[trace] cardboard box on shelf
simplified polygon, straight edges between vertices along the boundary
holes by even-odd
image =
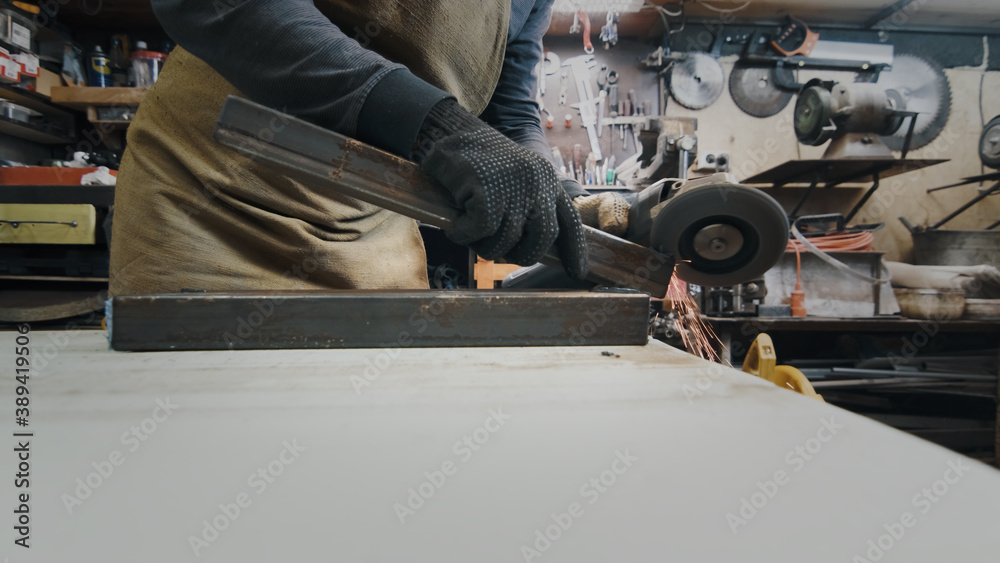
[[[51,88],[54,87],[62,86],[63,84],[61,76],[44,68],[40,68],[36,84],[36,89],[37,93],[46,97],[51,97]]]
[[[16,84],[20,82],[21,74],[21,64],[7,57],[0,56],[0,82],[9,84],[11,83]]]

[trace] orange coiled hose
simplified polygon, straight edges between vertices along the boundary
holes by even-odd
[[[818,248],[825,251],[873,251],[874,234],[870,231],[862,231],[851,233],[839,233],[813,237],[808,240]],[[798,241],[793,238],[788,241],[787,251],[808,252],[808,249]]]

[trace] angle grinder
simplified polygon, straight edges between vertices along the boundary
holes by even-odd
[[[656,182],[634,196],[629,213],[627,240],[659,252],[672,255],[676,262],[676,276],[686,282],[707,287],[727,287],[758,279],[778,262],[787,247],[789,232],[789,223],[785,211],[775,200],[758,189],[738,184],[731,174],[721,173],[687,181],[666,179]],[[586,283],[574,282],[560,270],[543,265],[536,265],[513,272],[503,282],[504,288],[586,288]]]
[[[687,181],[662,180],[641,191],[630,209],[627,239],[658,251],[673,254],[677,263],[676,276],[687,282],[708,287],[732,286],[758,278],[775,265],[784,253],[788,241],[789,225],[786,213],[774,199],[756,188],[739,185],[731,174],[723,173]]]

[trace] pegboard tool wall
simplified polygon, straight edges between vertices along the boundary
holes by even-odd
[[[913,52],[920,47],[933,49],[933,56],[946,70],[953,94],[951,115],[945,129],[933,143],[910,154],[911,158],[949,158],[952,162],[889,179],[859,214],[857,222],[885,222],[887,227],[877,233],[876,246],[892,260],[911,259],[912,238],[897,218],[904,215],[919,225],[938,220],[978,194],[978,184],[927,195],[925,190],[982,173],[977,149],[983,121],[1000,114],[1000,79],[998,49],[1000,38],[994,36],[890,32],[884,37],[902,52]],[[764,119],[749,116],[737,108],[727,90],[713,105],[701,110],[688,110],[670,99],[665,113],[669,117],[697,117],[699,148],[729,151],[738,179],[797,158],[820,158],[827,147],[809,147],[798,144],[791,126],[795,100],[778,115]],[[639,63],[657,46],[654,40],[623,39],[608,52],[596,44],[597,71],[604,60],[620,72],[620,91],[627,92],[630,84],[638,84],[639,99],[652,99],[658,112],[657,75]],[[574,143],[590,147],[586,132],[581,126],[578,111],[558,105],[559,85],[557,74],[553,83],[550,76],[545,106],[556,109],[556,129],[546,131],[551,143],[563,149],[564,157],[571,156]],[[862,187],[847,187],[816,191],[801,212],[805,214],[847,212],[862,195]],[[1000,196],[985,200],[947,225],[950,230],[980,229],[1000,218]],[[563,58],[583,54],[580,35],[546,37],[545,44]],[[671,43],[680,51],[686,44],[699,45],[699,34],[715,34],[719,27],[689,22],[686,30],[674,35]],[[825,39],[879,42],[879,33],[817,28]],[[742,46],[723,44],[721,60],[727,81]],[[768,190],[789,210],[802,194],[799,188]],[[816,76],[853,82],[853,73],[802,72],[799,81]],[[635,152],[631,141],[624,152],[618,139],[614,154],[619,162]],[[738,35],[758,28],[753,26],[733,26],[724,28],[725,35]],[[567,132],[560,120],[567,112],[574,115],[574,127]],[[570,84],[568,105],[576,102],[575,86]],[[612,135],[606,129],[601,148],[607,147]],[[982,117],[980,113],[980,91],[982,95]]]
[[[590,74],[594,96],[598,95],[597,77],[602,65],[618,72],[620,99],[624,100],[629,90],[635,90],[638,105],[649,100],[653,116],[660,113],[658,75],[642,66],[642,62],[655,47],[640,41],[623,39],[611,50],[604,50],[599,42],[595,43],[595,65]],[[569,66],[560,70],[568,70],[567,100],[565,105],[560,105],[560,72],[547,76],[546,93],[543,97],[544,107],[553,114],[554,128],[545,130],[549,144],[560,148],[567,163],[572,159],[574,145],[579,144],[583,146],[586,154],[590,153],[590,142],[587,131],[583,126],[579,112],[571,106],[579,102],[575,79]],[[622,148],[622,141],[617,130],[606,127],[601,138],[601,148],[606,158],[613,154],[619,163],[636,153],[635,138],[626,130],[626,149]],[[546,37],[544,43],[545,50],[554,52],[564,62],[573,57],[585,55],[580,35],[560,37]],[[566,115],[572,116],[572,127],[565,128]],[[543,113],[543,128],[545,118]]]

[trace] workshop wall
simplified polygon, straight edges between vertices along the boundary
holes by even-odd
[[[929,145],[910,153],[909,158],[948,158],[949,162],[884,180],[880,188],[855,219],[857,223],[885,222],[887,227],[876,234],[876,248],[887,253],[887,259],[905,261],[912,258],[912,240],[908,231],[897,219],[903,215],[916,225],[924,225],[939,220],[975,196],[979,188],[978,184],[927,194],[927,189],[956,182],[965,177],[982,174],[977,145],[984,125],[979,112],[980,80],[984,78],[984,70],[976,68],[946,69],[952,92],[951,116],[943,132]],[[822,157],[827,146],[809,147],[797,142],[792,126],[794,101],[779,114],[771,118],[761,119],[744,114],[726,93],[714,104],[705,110],[693,111],[674,103],[668,106],[667,115],[697,117],[699,121],[699,150],[730,151],[734,175],[742,179],[792,159]],[[802,214],[848,212],[860,198],[868,183],[856,187],[838,187],[815,193],[803,208]],[[946,225],[949,230],[981,229],[997,220],[1000,215],[1000,198],[989,198]],[[1000,113],[1000,100],[990,94],[1000,89],[1000,72],[988,71],[983,82],[983,116],[987,121]],[[801,197],[804,187],[767,190],[789,210]],[[800,73],[800,82],[816,77],[853,81],[853,74],[830,72]],[[728,77],[737,57],[726,57],[721,61]]]
[[[886,253],[888,260],[911,260],[913,239],[898,219],[902,215],[918,226],[939,220],[977,195],[978,184],[927,194],[926,190],[983,173],[978,155],[978,143],[984,123],[1000,113],[1000,72],[993,70],[999,61],[989,57],[997,41],[984,45],[982,39],[968,36],[957,40],[963,48],[945,59],[954,64],[973,64],[946,69],[952,92],[951,116],[942,133],[930,144],[909,154],[910,158],[947,158],[949,162],[884,180],[880,189],[855,218],[855,223],[884,222],[887,226],[876,234],[876,247]],[[697,118],[699,151],[729,151],[734,175],[741,180],[795,158],[821,158],[827,146],[807,147],[797,141],[792,126],[794,100],[779,115],[763,119],[748,116],[737,107],[728,92],[728,77],[738,57],[728,45],[720,60],[726,73],[727,91],[712,105],[702,110],[690,110],[670,99],[666,106],[665,116]],[[659,110],[656,73],[644,68],[639,62],[656,47],[652,42],[624,39],[613,50],[596,50],[597,70],[605,63],[620,73],[622,94],[635,86],[639,99],[652,99],[654,112]],[[565,157],[571,157],[574,143],[589,147],[588,135],[581,125],[579,114],[569,106],[577,102],[576,88],[570,81],[567,106],[559,106],[559,75],[549,76],[545,105],[555,115],[555,128],[547,132],[551,144],[561,147]],[[800,214],[848,213],[870,184],[857,184],[815,191]],[[985,200],[946,225],[949,230],[982,229],[1000,217],[1000,196]],[[579,36],[545,38],[545,46],[565,58],[582,54]],[[619,137],[606,130],[602,139],[602,149],[613,151],[619,163],[636,151],[631,140],[623,150]],[[789,211],[802,195],[804,188],[767,189]],[[797,77],[801,83],[815,77],[853,82],[854,73],[801,71]],[[903,37],[899,51],[912,51],[915,37]],[[573,114],[573,127],[567,130],[563,124],[566,113]],[[866,40],[845,33],[835,39]],[[980,113],[980,85],[982,89],[982,117]]]
[[[597,49],[594,54],[595,66],[591,71],[593,94],[598,95],[597,78],[603,65],[619,73],[618,87],[622,101],[630,90],[634,90],[639,103],[650,102],[652,116],[660,113],[658,78],[656,73],[643,69],[640,64],[653,48],[645,43],[633,40],[622,40],[613,50]],[[582,145],[589,154],[590,147],[589,137],[582,124],[579,112],[571,106],[578,103],[579,98],[573,72],[567,66],[546,76],[546,92],[543,98],[543,108],[553,115],[554,127],[545,131],[550,145],[558,146],[567,162],[572,158],[574,145]],[[636,150],[635,139],[628,133],[623,141],[618,132],[606,128],[600,138],[601,151],[607,157],[613,155],[619,163],[634,154]],[[584,55],[579,36],[546,38],[545,43],[546,50],[556,54],[563,63],[575,57]],[[562,85],[561,70],[568,70],[565,105],[560,103]],[[571,127],[566,127],[566,116],[570,117]]]

